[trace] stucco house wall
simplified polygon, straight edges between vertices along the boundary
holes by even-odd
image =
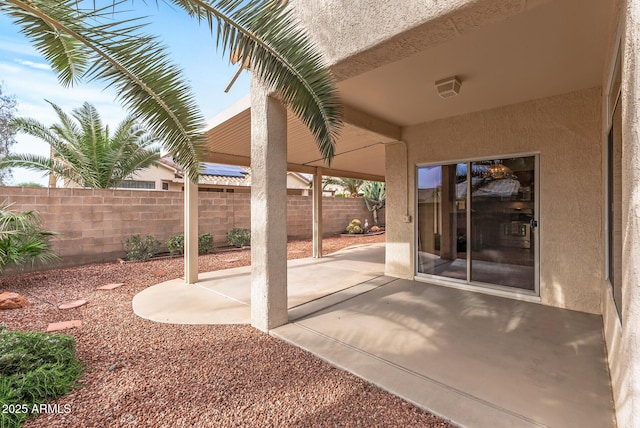
[[[542,304],[592,313],[601,313],[601,292],[604,262],[602,176],[601,105],[601,88],[585,90],[413,126],[403,129],[403,139],[408,147],[409,181],[395,180],[388,182],[387,195],[389,207],[406,207],[406,194],[415,195],[416,177],[415,165],[439,163],[509,155],[539,153],[540,159],[540,295]],[[393,260],[387,266],[387,275],[410,277],[414,274],[415,229],[413,221],[410,225],[402,221],[403,209],[388,209],[387,241],[391,243],[386,255]],[[400,177],[406,171],[405,149],[399,144],[387,146],[387,177]],[[415,213],[415,199],[409,197],[409,213]]]
[[[520,0],[412,0],[404,1],[401,8],[396,2],[382,2],[378,0],[361,0],[356,5],[346,0],[292,0],[293,11],[321,49],[336,78],[340,80],[353,76],[381,65],[386,64],[455,38],[488,24],[496,22],[544,3],[549,0],[531,0],[524,2]]]

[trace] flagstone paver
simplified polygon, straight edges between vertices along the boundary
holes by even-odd
[[[96,288],[99,290],[113,290],[125,284],[123,283],[110,283],[112,284],[107,284]]]
[[[80,320],[70,320],[72,321],[67,321],[52,323],[49,324],[46,331],[49,332],[53,332],[57,331],[66,330],[72,328],[80,327],[82,325],[82,321]]]
[[[86,300],[80,299],[79,300],[69,301],[71,302],[66,302],[58,306],[59,309],[71,309],[79,307],[84,305],[88,303]]]

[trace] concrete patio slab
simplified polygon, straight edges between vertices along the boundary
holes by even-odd
[[[611,390],[600,316],[592,315],[405,280],[397,279],[274,330],[272,334],[309,351],[322,358],[461,426],[486,427],[529,426],[571,427],[615,427]],[[296,310],[304,310],[305,304]]]

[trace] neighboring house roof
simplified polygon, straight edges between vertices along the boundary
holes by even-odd
[[[225,164],[213,163],[203,163],[203,170],[199,179],[199,185],[213,185],[236,186],[248,187],[251,186],[251,168]],[[176,182],[183,182],[183,172],[179,165],[175,164],[172,158],[168,156],[162,158],[159,165],[169,168],[176,174]],[[290,188],[308,188],[310,180],[303,174],[288,172],[288,176],[293,178],[299,184],[287,186]]]
[[[200,185],[216,185],[239,186],[251,186],[249,169],[238,166],[214,163],[203,163],[203,170],[198,181]],[[160,164],[175,171],[177,181],[182,182],[184,175],[181,167],[175,163],[171,157],[167,156],[161,159]]]

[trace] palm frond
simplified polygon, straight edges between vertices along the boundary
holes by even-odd
[[[321,154],[329,165],[335,153],[335,142],[342,126],[342,112],[337,91],[320,53],[311,41],[307,33],[298,25],[285,1],[267,0],[172,0],[189,14],[207,22],[223,52],[233,53],[242,61],[248,61],[255,75],[276,91],[282,102],[311,130]]]
[[[9,206],[0,206],[0,275],[3,271],[5,266],[13,264],[20,267],[30,260],[32,264],[38,263],[47,264],[60,259],[52,252],[50,239],[57,234],[42,229],[42,220],[36,211],[26,211],[17,213],[10,210]]]
[[[83,9],[80,3],[75,0],[64,0],[53,2],[46,0],[6,0],[0,4],[0,12],[7,14],[51,64],[62,84],[69,85],[83,79],[99,79],[114,87],[118,97],[137,119],[144,121],[161,140],[167,149],[193,180],[197,180],[199,165],[205,154],[205,139],[201,132],[205,123],[188,85],[181,77],[181,70],[169,60],[164,46],[155,38],[142,33],[143,24],[136,20],[114,20],[113,7],[122,2],[116,2],[108,8]]]
[[[45,156],[28,154],[12,154],[0,159],[0,168],[23,168],[41,172],[44,177],[52,172],[57,176],[74,182],[82,186],[84,181],[82,176],[75,170],[60,162],[56,162],[50,158]]]
[[[51,133],[48,126],[32,118],[16,118],[11,122],[16,132],[22,132],[33,136],[51,145],[59,141],[59,139]]]

